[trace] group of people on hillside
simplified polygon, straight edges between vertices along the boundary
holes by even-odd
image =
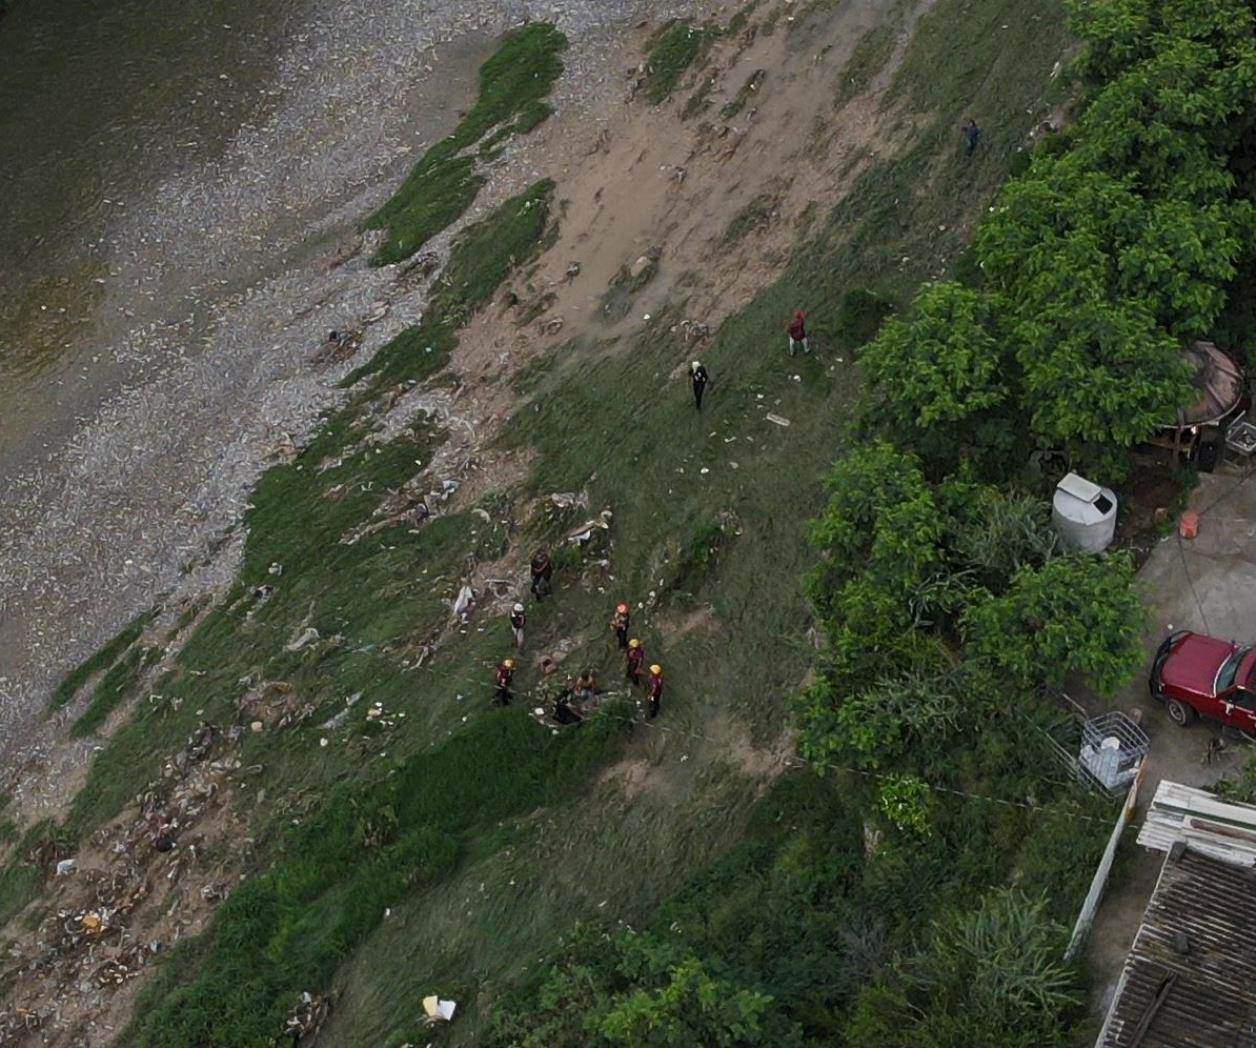
[[[627,603],[618,603],[610,623],[613,639],[625,656],[625,680],[632,687],[647,686],[648,718],[653,719],[659,712],[663,690],[663,671],[659,664],[651,664],[647,678],[645,674],[646,653],[641,640],[630,636],[630,610]],[[585,668],[555,699],[553,716],[560,723],[579,723],[584,713],[573,705],[586,703],[601,692],[593,669]],[[532,557],[530,567],[532,596],[539,603],[552,593],[553,563],[547,551],[539,549]],[[791,358],[799,351],[808,355],[811,349],[804,310],[798,309],[785,327],[788,338],[788,353]],[[512,685],[517,664],[515,658],[506,658],[496,668],[494,701],[500,705],[509,705],[513,699]],[[695,359],[690,363],[688,371],[695,407],[701,412],[705,392],[712,384],[711,375],[703,363]],[[514,636],[516,652],[522,654],[525,644],[526,612],[523,603],[514,603],[509,615],[509,624]],[[966,156],[974,155],[982,135],[982,129],[970,117],[962,128]]]
[[[788,337],[788,351],[791,358],[799,348],[804,353],[810,353],[809,338],[806,327],[806,313],[802,310],[796,310],[793,318],[786,326]],[[711,375],[701,360],[694,360],[690,363],[688,371],[696,409],[701,411],[703,398],[706,390],[711,384]]]
[[[609,623],[614,644],[625,654],[625,681],[633,688],[646,686],[647,719],[655,718],[660,710],[664,686],[663,667],[657,663],[645,668],[646,652],[642,640],[631,636],[631,612],[628,603],[619,602]],[[572,724],[581,722],[589,702],[602,692],[594,671],[587,667],[555,696],[551,715],[559,724]],[[553,565],[547,550],[538,550],[531,559],[531,591],[539,603],[552,592]],[[514,675],[518,665],[515,658],[507,657],[497,665],[494,681],[494,704],[508,707],[514,699],[513,689]],[[525,646],[526,610],[522,603],[516,602],[509,612],[509,624],[514,636],[516,651],[521,654]]]

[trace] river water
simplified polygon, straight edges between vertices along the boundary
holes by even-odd
[[[31,455],[30,441],[47,446],[64,427],[51,425],[60,413],[74,414],[74,400],[99,396],[99,346],[108,344],[124,326],[94,312],[111,268],[104,239],[108,224],[158,179],[201,165],[220,152],[241,123],[260,120],[271,103],[275,50],[300,13],[301,0],[217,0],[202,4],[180,0],[22,0],[0,24],[0,260],[0,466]]]

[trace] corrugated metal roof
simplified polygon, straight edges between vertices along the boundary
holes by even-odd
[[[1108,1018],[1096,1048],[1256,1048],[1256,872],[1194,851],[1189,846],[1176,857],[1169,853],[1129,954]]]
[[[1162,780],[1149,806],[1138,840],[1139,845],[1167,852],[1175,841],[1182,840],[1194,850],[1241,865],[1256,866],[1256,806],[1223,800],[1206,791]]]

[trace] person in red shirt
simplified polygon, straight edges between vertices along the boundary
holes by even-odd
[[[642,682],[642,671],[645,655],[645,650],[640,639],[633,638],[628,642],[625,679],[634,686],[639,686]]]
[[[513,680],[513,674],[516,667],[515,659],[506,658],[497,668],[495,680],[495,692],[494,703],[503,706],[509,706],[513,698],[511,687]]]
[[[630,617],[629,606],[625,603],[619,603],[614,614],[610,624],[613,633],[621,650],[628,649],[628,634],[630,626]]]
[[[649,708],[647,714],[647,719],[653,719],[658,715],[664,684],[663,673],[661,665],[655,664],[650,666],[650,676],[648,682],[648,690]]]
[[[809,342],[805,324],[806,314],[801,310],[796,310],[793,321],[787,327],[789,339],[789,355],[794,356],[796,346],[801,345],[803,352],[809,352]]]

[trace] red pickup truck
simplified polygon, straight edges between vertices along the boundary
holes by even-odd
[[[1149,690],[1153,699],[1165,702],[1168,715],[1179,726],[1185,727],[1201,715],[1245,732],[1256,733],[1256,647],[1246,646],[1181,629],[1171,634],[1158,648],[1149,679]]]

